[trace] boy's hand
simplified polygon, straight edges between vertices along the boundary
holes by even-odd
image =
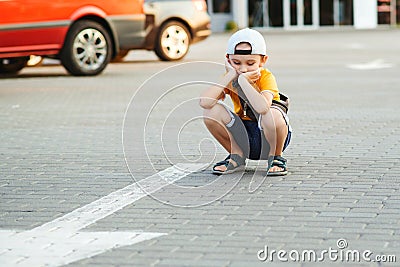
[[[260,69],[257,69],[257,70],[249,72],[247,72],[240,75],[242,75],[247,78],[247,80],[251,81],[252,82],[256,82],[261,76],[261,74]]]
[[[224,61],[225,65],[225,68],[228,74],[230,72],[235,72],[236,74],[236,71],[232,66],[229,61],[229,59],[225,57],[225,63]]]
[[[225,57],[225,66],[226,72],[225,77],[227,77],[231,80],[236,78],[238,74],[236,70],[233,68],[228,59],[228,58]]]

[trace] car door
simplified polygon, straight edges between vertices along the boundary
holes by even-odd
[[[52,52],[56,55],[61,47],[70,22],[67,15],[68,9],[76,0],[70,1],[54,0],[50,1],[32,0],[0,0],[0,7],[1,12],[0,21],[0,53],[4,57],[8,56],[12,57],[24,55],[22,51],[32,51],[38,55],[44,53],[48,54]]]

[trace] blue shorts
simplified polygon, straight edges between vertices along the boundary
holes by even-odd
[[[264,160],[268,159],[270,147],[266,139],[261,127],[257,121],[253,121],[243,120],[236,114],[224,105],[227,109],[231,115],[232,121],[227,125],[227,128],[232,135],[236,142],[245,154],[247,158],[254,160]],[[285,120],[286,124],[288,128],[288,134],[284,144],[283,151],[286,149],[290,142],[291,138],[292,130],[289,124],[289,120],[286,114],[282,110],[278,109],[282,114]]]

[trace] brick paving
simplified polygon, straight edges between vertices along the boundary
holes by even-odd
[[[352,266],[397,266],[400,259],[400,115],[399,102],[400,30],[292,32],[264,32],[271,53],[268,65],[275,74],[282,91],[290,95],[292,102],[289,114],[294,131],[292,142],[285,155],[288,160],[289,176],[269,178],[253,193],[249,193],[249,184],[254,174],[255,162],[251,162],[249,169],[242,178],[234,175],[219,179],[207,170],[194,173],[176,183],[182,186],[197,187],[216,181],[232,186],[230,179],[239,183],[229,190],[209,186],[195,192],[172,186],[165,187],[153,196],[173,203],[201,203],[213,196],[216,201],[197,207],[176,207],[164,204],[148,196],[87,227],[83,231],[136,231],[168,233],[163,236],[129,246],[113,249],[90,258],[74,262],[70,266],[317,266],[323,263],[297,262],[259,261],[256,254],[266,246],[271,250],[314,250],[318,253],[329,248],[337,249],[337,239],[346,239],[349,250],[370,251],[377,255],[396,255],[397,263],[351,262]],[[155,61],[144,52],[128,56],[127,63],[110,65],[103,75],[92,78],[68,77],[60,66],[45,66],[23,70],[21,78],[0,79],[0,174],[0,230],[30,230],[134,182],[125,164],[122,143],[123,119],[129,100],[139,85],[156,72],[175,64]],[[228,35],[219,34],[193,47],[185,62],[204,60],[220,62]],[[183,150],[191,157],[198,156],[198,142],[208,134],[203,127],[197,131],[184,132]],[[139,142],[133,172],[138,181],[154,173]],[[146,140],[148,152],[157,170],[168,168],[168,160],[158,156],[160,147],[156,138]],[[174,124],[166,128],[166,148],[171,150],[171,159],[176,162],[182,159],[169,143]],[[378,69],[360,70],[348,68],[349,64],[370,63]],[[177,92],[184,100],[198,96],[195,89]],[[326,259],[323,266],[342,266],[343,262]],[[189,67],[183,76],[195,78],[197,74]],[[211,146],[206,141],[201,148],[206,153]],[[216,160],[226,154],[218,147]],[[152,101],[152,90],[143,92]],[[134,113],[131,118],[139,120],[143,116]],[[257,178],[262,177],[262,169],[256,169]],[[161,78],[160,86],[170,82]],[[169,81],[182,79],[176,76]],[[193,115],[200,110],[193,108]]]

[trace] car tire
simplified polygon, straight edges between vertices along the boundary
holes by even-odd
[[[89,20],[81,20],[72,25],[68,33],[62,50],[60,55],[61,63],[70,74],[77,76],[89,76],[96,75],[102,72],[110,61],[112,53],[112,42],[108,31],[99,23]]]
[[[26,66],[29,59],[29,57],[19,57],[15,58],[4,58],[0,59],[0,73],[3,74],[11,75],[16,74]]]
[[[189,31],[186,26],[181,23],[177,21],[171,21],[161,26],[158,34],[154,51],[159,58],[164,61],[174,61],[182,59],[187,53],[189,49],[190,43],[190,35]]]

